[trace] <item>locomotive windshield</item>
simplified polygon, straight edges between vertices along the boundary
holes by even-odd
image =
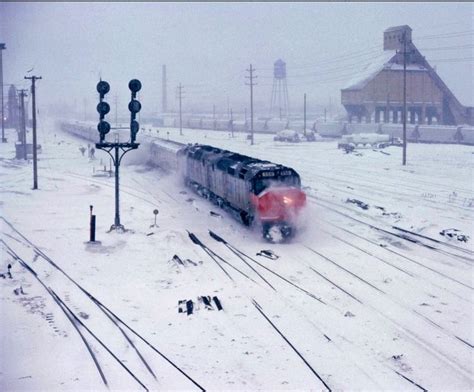
[[[289,186],[300,187],[300,179],[296,176],[284,176],[282,177],[278,177],[277,179],[273,178],[259,178],[254,181],[254,185],[253,190],[256,195],[260,194],[264,190],[271,187],[291,187]]]

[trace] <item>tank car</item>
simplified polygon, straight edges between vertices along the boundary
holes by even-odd
[[[231,212],[245,225],[259,225],[262,229],[263,235],[268,241],[278,242],[294,236],[297,219],[306,202],[306,195],[301,189],[300,175],[293,169],[282,165],[260,160],[240,154],[206,145],[195,144],[186,146],[178,151],[178,165],[183,174],[186,185],[194,188],[197,193],[223,208]]]

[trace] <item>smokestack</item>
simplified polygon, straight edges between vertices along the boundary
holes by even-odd
[[[166,113],[167,111],[167,90],[166,71],[166,65],[162,65],[162,113]]]

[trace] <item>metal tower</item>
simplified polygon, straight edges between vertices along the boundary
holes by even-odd
[[[274,63],[274,75],[272,93],[270,109],[270,117],[278,116],[281,119],[289,116],[289,101],[287,84],[286,75],[286,64],[283,60],[279,59]]]

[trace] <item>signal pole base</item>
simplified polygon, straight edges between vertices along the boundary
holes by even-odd
[[[2,143],[7,143],[7,138],[2,137],[4,138],[2,138]]]
[[[92,246],[100,246],[102,244],[101,241],[87,241],[85,242],[84,243],[84,244]]]
[[[110,227],[109,233],[113,231],[116,231],[118,233],[124,233],[128,231],[123,225],[119,224],[118,225],[114,224]]]

